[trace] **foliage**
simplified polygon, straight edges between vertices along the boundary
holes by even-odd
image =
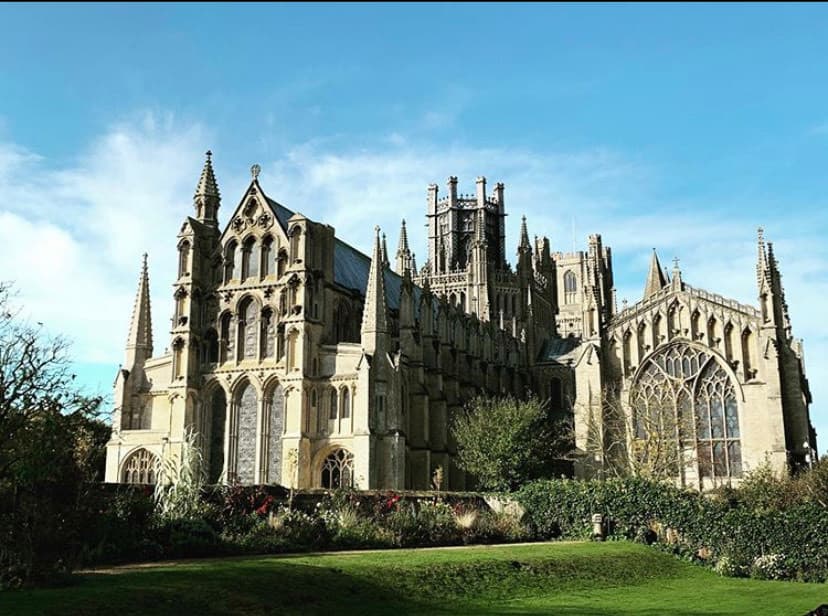
[[[521,400],[509,397],[499,398],[477,397],[470,402],[463,412],[456,415],[451,426],[451,431],[457,442],[458,452],[458,465],[476,477],[482,489],[500,491],[513,489],[530,479],[541,477],[547,472],[556,455],[554,444],[561,435],[550,418],[545,405],[536,398]]]
[[[49,336],[40,324],[34,326],[22,320],[11,305],[10,285],[0,282],[0,587],[15,586],[31,581],[47,581],[71,570],[80,558],[82,529],[85,513],[86,482],[100,478],[102,453],[100,449],[109,434],[95,418],[101,399],[86,396],[73,385],[67,343],[63,338]]]
[[[223,542],[213,528],[202,519],[196,518],[162,518],[157,521],[157,526],[153,529],[166,557],[174,557],[187,558],[220,555],[225,552]]]
[[[601,460],[601,471],[605,477],[616,478],[634,477],[659,481],[665,481],[677,476],[679,467],[695,462],[695,456],[690,447],[679,447],[679,439],[694,432],[692,415],[678,415],[669,397],[657,401],[651,398],[645,402],[636,396],[633,401],[623,404],[618,390],[612,387],[604,387],[601,393],[601,405],[602,421],[591,423],[588,428],[587,440],[591,451],[571,452],[569,457],[580,458],[582,464],[589,466],[594,458]],[[569,425],[570,431],[574,442],[574,425]]]
[[[201,493],[205,480],[203,458],[198,442],[198,435],[191,429],[187,427],[182,440],[180,454],[161,461],[156,473],[158,480],[155,486],[154,498],[157,515],[162,519],[172,520],[181,519],[199,519],[204,511]]]
[[[714,563],[727,556],[728,562],[720,568],[742,571],[752,566],[756,558],[768,554],[785,554],[785,575],[790,578],[811,581],[821,581],[828,578],[828,536],[818,529],[828,528],[828,510],[806,498],[783,500],[784,507],[756,500],[755,485],[749,482],[744,496],[732,489],[727,497],[702,495],[695,491],[681,490],[668,484],[636,478],[601,481],[554,480],[534,482],[524,487],[516,496],[526,510],[526,518],[534,533],[543,537],[590,538],[592,513],[604,514],[610,536],[630,539],[643,538],[649,531],[663,548],[696,561],[700,552],[709,552]],[[800,479],[778,480],[795,482]]]

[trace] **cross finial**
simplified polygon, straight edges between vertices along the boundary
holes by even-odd
[[[206,157],[208,162],[212,161],[211,160],[212,153],[211,150],[207,150],[206,153]]]
[[[261,168],[259,164],[254,164],[251,168],[251,175],[253,179],[253,180],[257,180],[258,177],[261,171]]]

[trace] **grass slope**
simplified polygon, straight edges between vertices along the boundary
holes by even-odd
[[[60,588],[0,593],[0,615],[9,616],[20,614],[103,614],[119,616],[138,614],[210,615],[215,614],[382,614],[386,613],[459,614],[551,614],[574,616],[601,614],[648,616],[667,614],[680,616],[711,615],[799,616],[828,600],[828,586],[724,578],[641,545],[620,543],[555,543],[539,545],[413,550],[195,561],[171,566],[121,570],[116,574],[95,573],[75,577],[72,585]]]

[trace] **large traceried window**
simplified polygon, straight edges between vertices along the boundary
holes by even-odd
[[[338,449],[329,455],[324,461],[321,474],[321,483],[323,488],[333,489],[347,487],[353,487],[353,454],[343,449]]]
[[[681,341],[662,348],[648,358],[640,371],[630,396],[636,440],[640,442],[658,440],[675,449],[673,459],[677,462],[681,456],[678,452],[688,447],[695,447],[695,460],[700,478],[729,478],[742,476],[740,431],[736,390],[728,373],[717,356],[708,350]],[[670,452],[658,452],[666,458],[670,458]]]
[[[156,484],[156,472],[159,458],[146,449],[142,448],[131,454],[124,464],[123,468],[122,479],[124,483],[135,484]]]

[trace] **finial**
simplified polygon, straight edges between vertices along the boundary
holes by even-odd
[[[381,229],[379,225],[376,225],[374,229],[377,237],[378,239]]]
[[[250,168],[252,179],[256,181],[261,171],[261,168],[259,164],[255,164]]]
[[[145,251],[142,256],[142,265],[145,270],[147,267],[148,254]]]
[[[762,226],[758,227],[757,232],[758,240],[760,243],[764,241],[764,230]]]
[[[406,225],[405,219],[403,217],[402,222],[402,227],[405,227]]]
[[[211,150],[207,150],[206,153],[206,157],[208,162],[212,161],[211,160],[212,154]]]
[[[674,270],[675,270],[679,269],[679,259],[678,257],[674,257],[673,262],[674,266]]]

